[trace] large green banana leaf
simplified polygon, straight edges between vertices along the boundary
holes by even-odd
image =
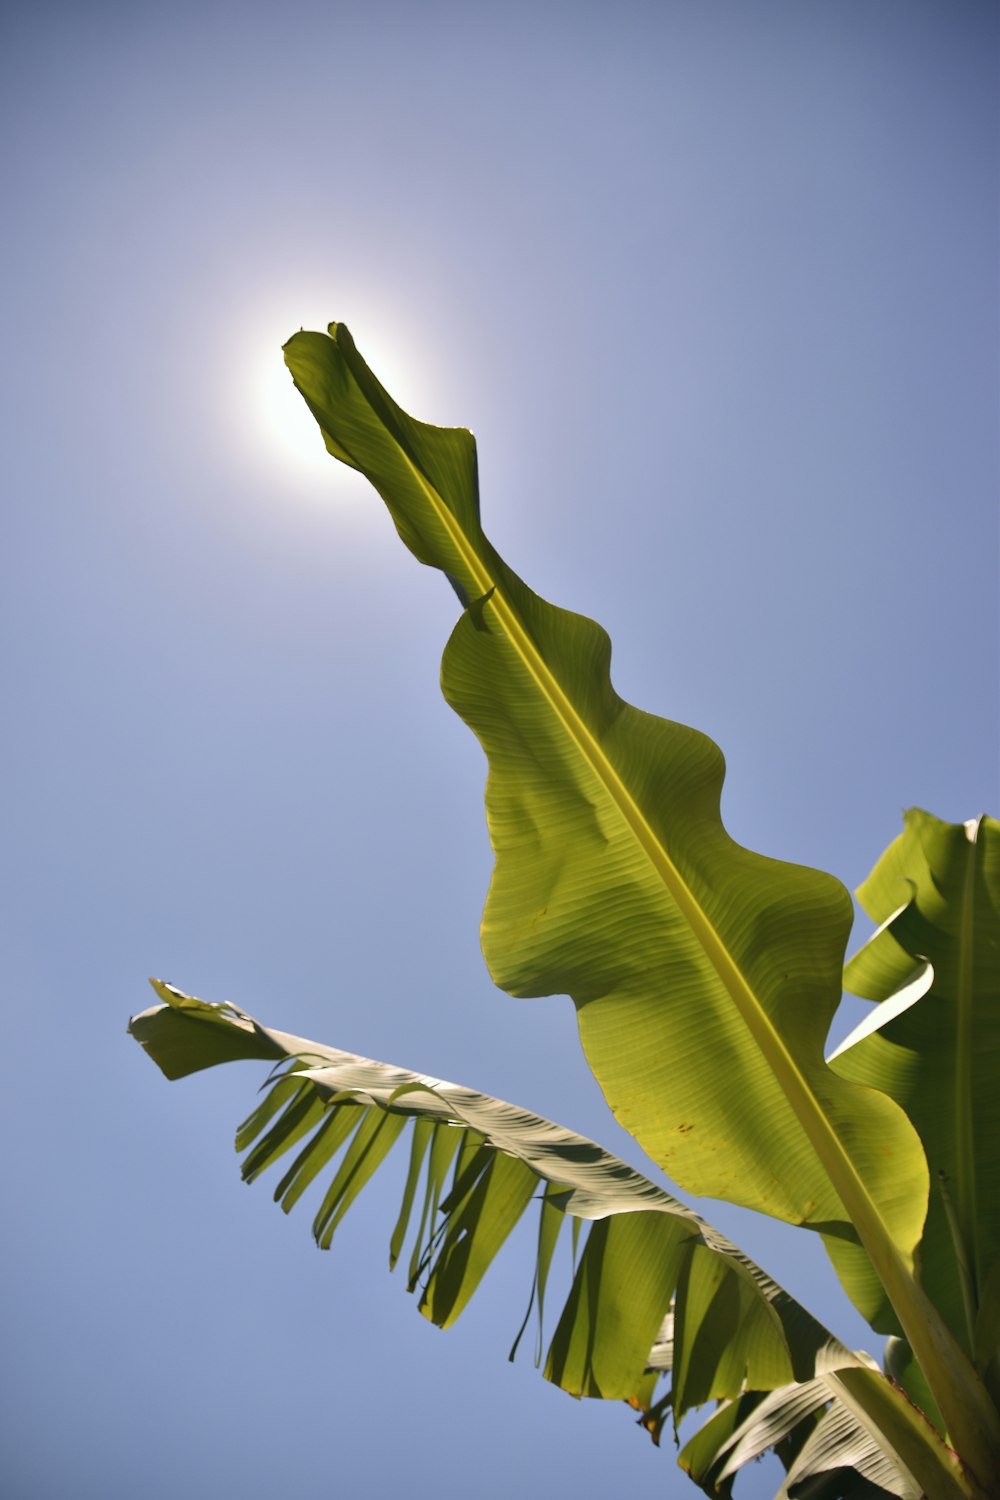
[[[497,861],[483,919],[483,950],[496,983],[518,995],[567,993],[574,999],[586,1057],[617,1117],[674,1180],[693,1193],[715,1195],[864,1247],[932,1387],[950,1435],[980,1476],[1000,1468],[1000,1418],[967,1358],[911,1274],[926,1214],[929,1174],[919,1137],[902,1109],[884,1093],[858,1085],[826,1065],[822,1047],[840,996],[842,960],[852,914],[847,892],[829,875],[763,858],[734,844],[720,820],[723,755],[695,730],[640,712],[620,699],[611,685],[609,639],[596,623],[542,601],[508,568],[487,540],[480,525],[475,444],[470,433],[418,423],[400,409],[369,371],[343,325],[331,324],[327,334],[299,332],[285,346],[285,360],[333,455],[364,473],[382,496],[405,543],[420,560],[445,572],[466,605],[443,655],[442,684],[446,698],[476,733],[488,756],[487,817]]]
[[[528,1112],[480,1093],[264,1027],[232,1005],[208,1004],[154,981],[161,1003],[133,1018],[129,1029],[169,1079],[240,1058],[276,1063],[265,1098],[236,1134],[247,1182],[292,1155],[273,1195],[287,1213],[313,1183],[322,1193],[312,1228],[318,1244],[327,1249],[346,1211],[408,1127],[411,1153],[400,1213],[390,1241],[390,1265],[399,1260],[411,1221],[417,1221],[409,1262],[410,1289],[420,1286],[420,1310],[441,1328],[454,1323],[533,1198],[540,1213],[533,1294],[541,1316],[558,1234],[565,1223],[587,1226],[586,1241],[574,1247],[575,1271],[545,1357],[545,1376],[573,1395],[624,1399],[647,1413],[645,1425],[657,1432],[668,1409],[676,1425],[690,1408],[717,1399],[745,1417],[739,1430],[715,1417],[706,1426],[697,1451],[688,1443],[680,1460],[702,1482],[730,1479],[742,1465],[787,1437],[791,1425],[774,1419],[774,1402],[759,1412],[746,1392],[784,1390],[776,1405],[783,1414],[789,1406],[788,1382],[804,1392],[809,1412],[838,1402],[836,1381],[869,1374],[867,1357],[848,1350],[735,1246],[684,1205],[593,1142]],[[963,1495],[958,1466],[924,1422],[898,1465],[898,1495],[917,1493],[913,1471],[933,1481],[942,1496]],[[848,1446],[878,1444],[862,1421],[841,1419],[845,1440],[839,1466],[849,1469]],[[897,1423],[906,1423],[907,1403],[881,1380]],[[669,1376],[671,1389],[652,1411],[654,1386],[661,1375]]]
[[[891,1094],[904,1108],[920,1133],[931,1171],[930,1207],[919,1254],[921,1281],[999,1398],[1000,1390],[998,1295],[1000,1291],[1000,932],[1000,823],[990,818],[953,826],[915,808],[905,815],[905,831],[894,841],[858,892],[859,901],[880,928],[847,966],[844,982],[851,991],[880,1004],[834,1055],[831,1063],[841,1075]],[[851,1267],[856,1298],[874,1326],[891,1331],[898,1325],[880,1287],[860,1267]]]
[[[575,1001],[586,1056],[619,1120],[679,1185],[852,1240],[865,1219],[907,1266],[923,1226],[928,1191],[925,1159],[913,1127],[893,1101],[833,1074],[823,1059],[824,1041],[841,993],[841,969],[851,918],[849,895],[832,876],[758,856],[731,841],[720,818],[723,755],[705,735],[624,704],[610,684],[610,643],[598,624],[542,601],[499,559],[480,526],[474,440],[468,431],[433,428],[404,414],[369,372],[343,325],[331,325],[329,335],[301,332],[286,345],[285,360],[333,455],[365,473],[382,496],[406,545],[422,561],[444,570],[468,604],[444,653],[444,695],[480,737],[489,758],[487,813],[497,863],[483,919],[483,948],[494,980],[517,996],[567,992]]]

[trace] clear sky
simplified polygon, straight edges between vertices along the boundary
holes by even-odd
[[[69,3],[6,6],[0,38],[4,204],[4,761],[5,1227],[0,1246],[6,1385],[0,1408],[0,1491],[20,1500],[267,1498],[308,1482],[381,1496],[594,1494],[686,1494],[690,1487],[617,1405],[575,1404],[505,1356],[528,1296],[528,1246],[512,1247],[459,1327],[440,1335],[385,1270],[397,1184],[371,1187],[324,1256],[312,1247],[305,1208],[284,1220],[265,1185],[243,1189],[230,1141],[261,1080],[250,1065],[168,1086],[124,1034],[127,1016],[151,1002],[147,973],[303,1034],[509,1097],[642,1160],[611,1120],[580,1055],[570,1002],[509,1000],[488,982],[476,933],[489,871],[479,748],[437,692],[438,661],[457,608],[448,585],[404,553],[374,493],[324,455],[285,387],[279,346],[294,329],[343,319],[387,386],[418,417],[476,431],[487,529],[529,584],[609,628],[622,695],[713,734],[730,764],[723,810],[734,837],[763,852],[818,865],[856,886],[913,803],[955,820],[999,809],[997,6],[972,0],[617,0],[617,4]],[[707,1213],[852,1342],[865,1338],[812,1239],[708,1205]],[[760,1468],[741,1491],[769,1495],[774,1472]]]

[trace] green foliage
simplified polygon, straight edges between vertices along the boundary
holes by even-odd
[[[979,1362],[996,1400],[1000,1395],[996,1357],[995,1303],[1000,1252],[1000,1177],[995,1166],[1000,1132],[1000,864],[1000,825],[987,817],[966,825],[948,825],[916,809],[907,814],[905,832],[891,845],[857,895],[880,929],[848,965],[844,983],[854,992],[876,1002],[886,1018],[877,1029],[850,1037],[832,1061],[842,1075],[890,1095],[906,1110],[920,1134],[930,1168],[932,1193],[921,1248],[921,1281],[967,1351]],[[896,1333],[891,1310],[877,1294],[864,1310],[873,1325]],[[901,1008],[898,997],[911,998],[915,981],[920,997]]]
[[[567,1222],[583,1245],[544,1360],[544,1375],[575,1395],[630,1400],[656,1440],[665,1421],[712,1401],[720,1404],[680,1454],[680,1463],[709,1494],[726,1495],[740,1466],[773,1447],[788,1470],[782,1495],[981,1497],[995,1493],[1000,1464],[998,1329],[1000,1322],[1000,1187],[990,1161],[1000,1122],[1000,826],[988,819],[955,828],[916,812],[859,894],[881,929],[847,967],[847,983],[879,1007],[829,1063],[822,1050],[840,997],[851,901],[833,876],[758,856],[734,843],[720,820],[723,755],[705,735],[624,704],[610,684],[610,642],[597,624],[540,600],[497,555],[480,526],[475,445],[469,432],[430,427],[404,414],[369,372],[343,325],[296,334],[285,359],[334,456],[365,473],[383,498],[408,549],[450,579],[464,606],[443,657],[442,690],[488,754],[487,815],[497,863],[483,920],[483,949],[494,980],[515,995],[566,993],[575,1001],[584,1053],[617,1117],[682,1189],[739,1203],[822,1235],[847,1291],[875,1329],[892,1332],[886,1373],[842,1344],[702,1218],[594,1144],[510,1104],[265,1028],[232,1006],[207,1005],[158,982],[161,1003],[131,1021],[132,1031],[169,1078],[239,1057],[271,1059],[277,1067],[265,1099],[237,1135],[248,1181],[295,1150],[274,1194],[287,1213],[314,1180],[328,1183],[312,1228],[322,1247],[402,1133],[410,1134],[410,1163],[389,1255],[397,1261],[414,1221],[408,1279],[426,1316],[444,1328],[457,1318],[532,1199],[539,1215],[533,1297],[541,1316],[556,1239]]]

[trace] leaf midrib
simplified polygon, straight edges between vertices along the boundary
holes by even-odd
[[[967,828],[968,847],[963,878],[962,909],[960,922],[957,1003],[955,1082],[955,1128],[959,1223],[970,1277],[974,1313],[978,1305],[979,1290],[975,1222],[975,1176],[973,1093],[973,977],[975,926],[975,896],[980,822]]]

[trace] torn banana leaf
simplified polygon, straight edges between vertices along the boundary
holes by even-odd
[[[274,1063],[262,1101],[236,1133],[247,1182],[281,1161],[284,1170],[273,1195],[287,1213],[314,1183],[320,1200],[312,1222],[315,1241],[326,1249],[351,1204],[407,1130],[411,1141],[400,1211],[390,1238],[389,1265],[398,1263],[409,1235],[408,1281],[425,1316],[442,1328],[455,1322],[532,1200],[538,1205],[538,1231],[532,1298],[538,1310],[540,1364],[543,1308],[556,1241],[567,1222],[573,1227],[574,1272],[544,1358],[545,1377],[575,1396],[623,1399],[646,1413],[645,1426],[656,1435],[668,1409],[676,1425],[690,1409],[714,1401],[752,1402],[747,1393],[814,1381],[868,1377],[868,1357],[848,1350],[732,1243],[658,1186],[591,1141],[534,1114],[478,1092],[264,1027],[233,1005],[202,1002],[160,981],[153,982],[162,1003],[132,1018],[130,1031],[169,1079],[245,1057]],[[906,1457],[918,1474],[951,1477],[952,1457],[924,1422]],[[878,1400],[902,1428],[913,1408],[879,1376]],[[660,1379],[671,1381],[657,1418],[653,1390]],[[944,1497],[965,1493],[946,1484],[939,1490]],[[715,1423],[720,1443],[732,1430]]]
[[[247,1182],[281,1161],[275,1198],[287,1213],[314,1182],[319,1200],[312,1225],[316,1241],[326,1249],[349,1206],[403,1134],[409,1131],[409,1161],[399,1217],[390,1239],[390,1261],[399,1260],[409,1230],[408,1278],[425,1316],[442,1328],[452,1324],[469,1301],[500,1248],[534,1199],[540,1220],[534,1299],[542,1304],[559,1227],[575,1219],[586,1228],[573,1276],[545,1356],[545,1376],[574,1395],[638,1400],[645,1391],[652,1348],[669,1308],[673,1310],[670,1364],[676,1420],[693,1406],[739,1394],[744,1388],[769,1389],[857,1363],[858,1359],[724,1236],[654,1183],[586,1138],[495,1098],[263,1027],[235,1007],[204,1003],[155,981],[162,1003],[131,1019],[130,1031],[170,1079],[241,1057],[271,1060],[276,1065],[262,1101],[236,1134]]]

